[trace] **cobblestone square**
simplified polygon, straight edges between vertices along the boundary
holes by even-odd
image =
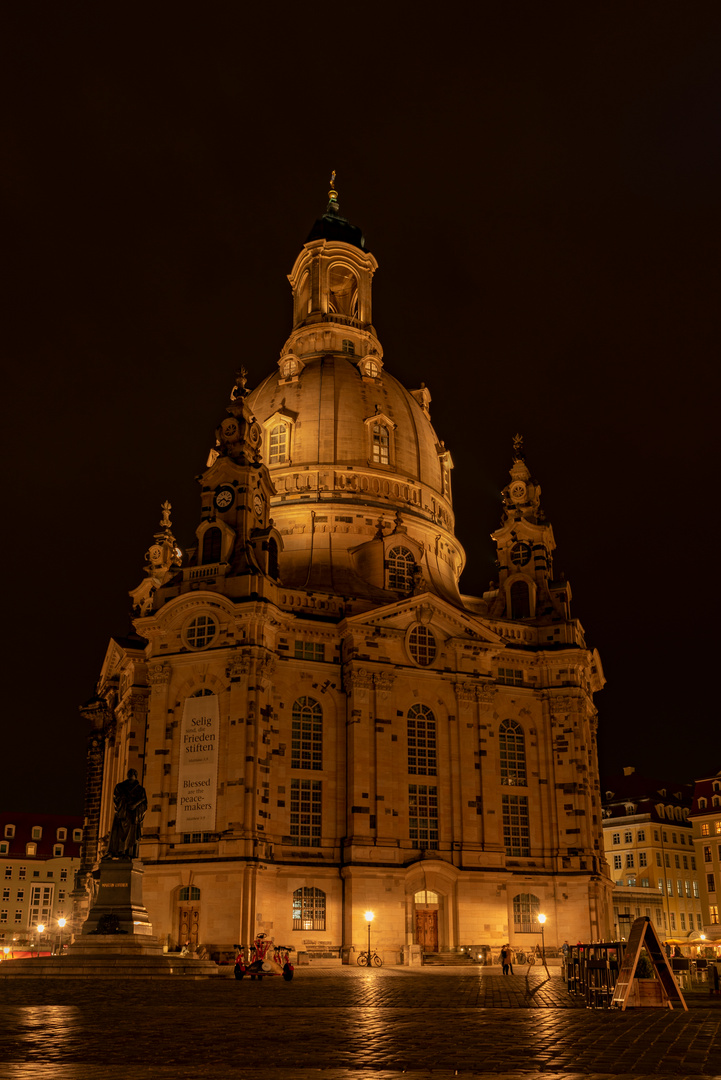
[[[255,982],[245,979],[122,981],[0,980],[0,1080],[144,1080],[219,1080],[224,1077],[344,1080],[423,1080],[493,1074],[498,1077],[543,1073],[546,1077],[704,1077],[721,1075],[721,1003],[701,987],[688,995],[689,1012],[657,1009],[617,1011],[587,1010],[583,1002],[569,996],[558,975],[518,973],[506,978],[489,970],[300,968],[291,984],[274,977]]]

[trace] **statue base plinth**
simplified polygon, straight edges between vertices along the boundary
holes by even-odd
[[[98,935],[121,937],[125,935],[152,937],[152,928],[142,896],[143,863],[138,859],[111,859],[100,862],[98,889],[94,903],[82,928],[82,937]]]

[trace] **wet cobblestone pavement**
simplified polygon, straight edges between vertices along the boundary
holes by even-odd
[[[556,1077],[721,1077],[721,1002],[702,990],[688,995],[689,1012],[654,1009],[592,1012],[567,994],[559,977],[539,974],[504,977],[475,969],[422,971],[391,967],[373,971],[337,968],[300,968],[291,984],[269,977],[261,983],[243,979],[130,981],[40,980],[0,981],[0,1080],[146,1080],[219,1080],[224,1077],[290,1080],[435,1080],[457,1077],[462,1080],[490,1073],[500,1078],[542,1073],[547,1080]]]

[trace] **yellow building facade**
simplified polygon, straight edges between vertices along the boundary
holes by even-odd
[[[429,388],[406,389],[389,371],[372,320],[372,284],[377,265],[358,230],[341,216],[334,190],[325,213],[316,223],[290,272],[294,325],[275,366],[254,390],[241,370],[220,415],[201,485],[199,524],[193,549],[180,551],[167,505],[148,553],[145,577],[133,592],[135,635],[111,640],[94,699],[82,710],[89,724],[86,874],[98,860],[111,825],[113,786],[135,767],[149,797],[143,837],[144,897],[155,933],[172,948],[186,939],[219,953],[264,932],[299,951],[350,958],[366,944],[365,910],[374,911],[373,944],[389,963],[420,953],[537,943],[539,910],[547,914],[546,942],[599,938],[609,934],[611,884],[603,853],[594,696],[604,683],[600,661],[570,610],[570,585],[553,574],[554,537],[518,437],[495,534],[499,577],[482,597],[463,596],[458,586],[466,555],[454,532],[451,453],[432,427]]]

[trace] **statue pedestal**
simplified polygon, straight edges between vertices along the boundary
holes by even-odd
[[[98,890],[95,901],[82,928],[81,936],[95,935],[116,937],[120,946],[120,939],[126,935],[152,937],[152,928],[147,911],[143,905],[142,890],[143,864],[140,859],[109,859],[101,862]]]

